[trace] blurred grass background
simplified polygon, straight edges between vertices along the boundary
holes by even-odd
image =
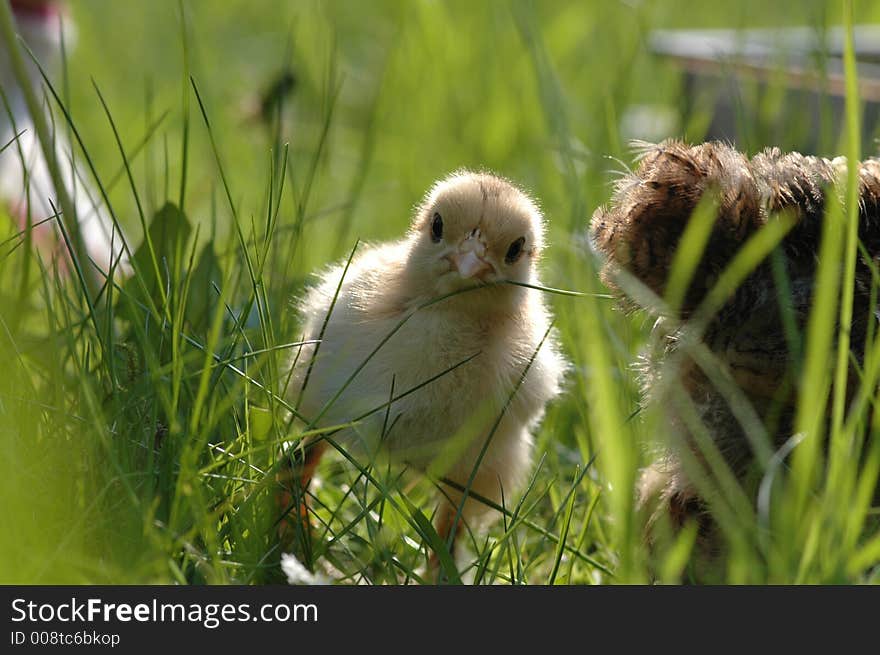
[[[116,330],[102,331],[91,324],[75,284],[30,277],[26,294],[20,294],[23,248],[4,255],[0,268],[1,354],[9,363],[0,383],[0,483],[4,508],[0,538],[0,581],[9,583],[264,582],[280,579],[270,496],[273,439],[281,440],[278,404],[236,373],[210,368],[210,394],[201,390],[207,350],[234,356],[295,341],[299,334],[288,305],[315,269],[347,255],[357,238],[374,241],[400,236],[409,221],[411,209],[434,180],[461,166],[492,169],[520,183],[539,199],[551,226],[542,282],[565,289],[600,291],[584,239],[590,214],[610,197],[610,184],[630,160],[629,137],[702,139],[713,113],[713,90],[704,91],[687,117],[682,114],[683,79],[680,71],[648,49],[649,31],[658,28],[825,26],[841,24],[841,2],[737,2],[732,5],[684,2],[349,2],[190,1],[120,2],[78,0],[70,5],[79,35],[65,75],[52,75],[104,184],[116,178],[124,164],[92,81],[103,94],[124,144],[147,220],[169,201],[179,205],[199,235],[169,272],[171,301],[140,329],[123,300],[110,315]],[[575,364],[566,396],[551,408],[536,440],[542,460],[519,516],[500,522],[474,547],[477,580],[525,583],[631,582],[648,580],[629,486],[658,427],[650,412],[628,421],[639,405],[633,363],[651,325],[644,316],[626,317],[607,300],[551,297],[565,350]],[[409,517],[386,507],[379,492],[336,456],[321,464],[318,512],[328,527],[315,544],[313,557],[343,581],[400,582],[417,578],[425,559],[424,540]],[[743,555],[724,578],[734,582],[863,580],[876,576],[874,553],[853,542],[842,558],[862,557],[857,568],[773,569],[760,552]],[[775,96],[754,91],[741,99],[756,116],[748,148],[772,145],[794,148],[818,129],[781,113]],[[252,118],[264,90],[288,68],[296,79],[279,126]],[[131,188],[123,176],[108,194],[134,249],[144,238]],[[637,134],[623,124],[628,110],[647,104],[673,118],[653,133]],[[688,544],[671,547],[662,569],[664,582],[681,581]],[[250,377],[273,389],[277,374],[265,358],[238,360]],[[843,142],[843,125],[824,124],[819,153],[835,154]],[[189,75],[204,104],[229,188],[230,206]],[[266,263],[256,280],[249,279],[232,206],[252,260]],[[880,9],[860,2],[855,22],[880,21]],[[204,276],[186,276],[188,257],[200,262],[207,251]],[[284,188],[278,193],[284,143],[289,143]],[[192,299],[207,299],[206,315],[196,318]],[[393,492],[424,501],[428,489]]]

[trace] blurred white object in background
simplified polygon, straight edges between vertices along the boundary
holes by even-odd
[[[5,96],[6,105],[0,100],[0,148],[9,144],[0,154],[0,199],[21,230],[26,230],[31,224],[33,243],[41,254],[55,260],[60,270],[67,270],[69,260],[56,220],[45,220],[53,216],[52,204],[61,211],[52,178],[21,88],[17,81],[5,48],[0,48],[0,88]],[[74,159],[63,121],[55,121],[53,139],[60,174],[75,209],[86,250],[96,266],[105,274],[113,268],[115,277],[127,276],[131,271],[122,236],[115,227],[98,191],[83,178],[84,173]],[[75,38],[72,20],[66,15],[61,2],[41,0],[12,0],[12,5],[19,34],[44,68],[49,71],[60,63],[63,30],[65,48],[69,51]],[[42,87],[40,72],[26,55],[28,70],[39,100],[43,103],[48,125],[52,126]],[[83,266],[95,273],[94,266],[87,264]]]
[[[666,139],[674,137],[679,133],[679,124],[676,110],[672,107],[659,104],[634,104],[628,106],[622,114],[619,128],[621,137],[625,142],[636,140],[658,143]]]

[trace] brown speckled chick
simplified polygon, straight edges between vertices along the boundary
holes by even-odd
[[[643,144],[638,169],[619,183],[609,205],[598,209],[592,218],[591,235],[594,246],[606,257],[601,277],[633,308],[646,302],[631,283],[634,278],[662,298],[680,238],[697,204],[709,189],[717,193],[718,214],[677,316],[661,316],[655,326],[656,351],[645,357],[642,380],[647,401],[659,401],[671,425],[673,440],[642,475],[639,491],[642,505],[651,513],[650,527],[665,516],[675,528],[691,518],[699,522],[702,550],[712,555],[720,544],[706,498],[693,484],[694,464],[703,469],[705,461],[692,430],[685,426],[686,404],[693,408],[716,446],[746,488],[754,490],[755,456],[748,431],[741,427],[749,412],[739,412],[717,385],[681,346],[681,320],[693,317],[709,290],[746,240],[765,223],[775,220],[781,210],[793,213],[796,222],[779,247],[781,265],[787,275],[774,278],[772,258],[765,259],[707,320],[699,339],[721,365],[717,373],[731,384],[733,395],[745,399],[766,427],[775,450],[791,436],[799,358],[787,337],[780,298],[785,298],[798,332],[803,333],[812,303],[813,283],[825,207],[825,191],[845,176],[846,162],[769,149],[750,159],[727,145],[715,141],[694,146],[670,140],[657,145]],[[874,259],[880,250],[880,160],[867,160],[860,164],[859,238]],[[870,299],[870,271],[861,259],[857,267],[851,340],[856,362],[861,360],[868,320],[874,309]],[[673,386],[684,391],[691,402],[678,402],[666,392]],[[781,293],[774,280],[787,278],[789,290]]]

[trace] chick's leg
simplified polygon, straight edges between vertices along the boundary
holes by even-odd
[[[478,488],[477,478],[466,496],[462,490],[466,487],[467,476],[449,476],[446,483],[439,485],[442,497],[433,522],[436,531],[454,562],[456,558],[457,547],[463,534],[472,531],[480,520],[485,511],[481,504],[481,499],[485,498],[482,487]],[[440,584],[446,581],[445,573],[440,566],[440,556],[436,550],[432,550],[429,556],[428,569],[431,577]]]
[[[434,527],[444,544],[448,545],[450,553],[454,559],[457,541],[463,530],[464,523],[460,516],[456,522],[457,507],[448,502],[443,502],[437,512],[434,522]],[[431,551],[429,558],[429,570],[431,574],[438,582],[442,581],[439,556],[436,551]]]
[[[303,447],[293,447],[286,455],[276,478],[281,488],[276,495],[276,504],[281,514],[278,525],[279,537],[283,548],[291,546],[297,534],[302,539],[307,540],[310,533],[310,526],[308,516],[309,509],[307,497],[307,490],[321,457],[326,450],[327,444],[323,440],[307,444]]]
[[[435,518],[435,528],[445,543],[451,544],[450,553],[454,556],[463,533],[481,529],[502,516],[495,508],[507,508],[522,487],[531,464],[531,437],[527,429],[519,429],[504,420],[499,427],[472,480],[466,496],[463,490],[467,487],[473,471],[475,459],[467,458],[446,476],[450,484],[442,485],[443,500]],[[429,563],[433,571],[438,571],[438,558],[433,552]]]

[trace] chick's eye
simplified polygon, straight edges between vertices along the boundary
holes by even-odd
[[[443,233],[443,223],[442,218],[438,212],[433,215],[433,219],[431,227],[431,233],[432,241],[436,243],[440,241],[442,237]]]
[[[505,262],[508,264],[512,264],[518,260],[522,254],[525,241],[525,237],[520,237],[512,242],[505,257]]]

